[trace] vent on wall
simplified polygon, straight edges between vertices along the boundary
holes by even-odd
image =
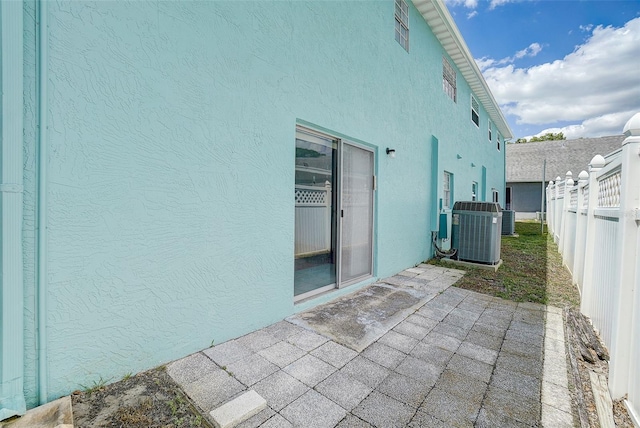
[[[452,247],[457,249],[457,256],[459,260],[494,265],[499,263],[502,225],[502,211],[498,203],[485,202],[459,201],[454,204],[452,215]]]

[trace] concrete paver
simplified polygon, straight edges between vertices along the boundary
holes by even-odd
[[[462,276],[461,271],[427,265],[419,265],[373,285],[373,290],[354,293],[354,303],[343,298],[329,309],[328,323],[354,322],[348,317],[360,317],[354,330],[328,325],[315,328],[317,324],[296,321],[295,317],[189,356],[168,365],[167,370],[205,414],[247,391],[253,390],[265,399],[268,407],[237,426],[242,428],[267,427],[419,427],[572,426],[571,402],[568,393],[562,310],[541,305],[512,302],[449,286]],[[392,317],[383,323],[366,318],[376,311],[377,299],[393,299],[393,304],[384,308]],[[311,315],[305,319],[316,322],[323,317]],[[365,312],[360,311],[359,304],[366,305]]]

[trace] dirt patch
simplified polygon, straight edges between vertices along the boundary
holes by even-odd
[[[173,381],[162,367],[125,378],[120,381],[108,385],[96,384],[84,391],[76,391],[72,396],[73,413],[75,426],[80,428],[88,427],[172,428],[185,427],[207,427],[211,426],[205,418],[197,412],[195,407],[189,399]]]
[[[579,342],[578,336],[572,328],[570,323],[566,323],[566,344],[574,369],[570,368],[569,379],[572,386],[572,398],[574,403],[574,407],[577,411],[576,420],[581,422],[578,426],[582,428],[600,428],[600,424],[591,385],[590,371],[608,378],[608,361],[595,358],[593,362],[586,361],[581,355],[581,346]],[[616,427],[627,428],[635,428],[623,402],[624,398],[613,402],[613,414]],[[567,313],[571,309],[565,308],[565,321]],[[582,421],[579,414],[581,410],[583,411]],[[603,346],[602,341],[599,342]]]

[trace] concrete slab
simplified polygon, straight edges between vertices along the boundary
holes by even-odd
[[[253,354],[253,351],[235,340],[231,340],[201,351],[207,356],[220,366],[223,367],[247,357]]]
[[[266,400],[254,391],[250,390],[210,412],[211,418],[216,428],[229,428],[233,427],[255,415],[267,407]]]
[[[260,351],[259,354],[274,364],[281,368],[286,366],[305,355],[305,351],[285,341],[282,341]]]
[[[167,372],[177,383],[189,383],[194,381],[205,375],[213,372],[219,369],[217,365],[209,358],[202,353],[199,352],[175,361],[167,365]]]
[[[310,354],[328,363],[337,368],[341,368],[342,367],[358,355],[358,353],[344,346],[332,341],[329,341],[310,352]]]
[[[450,360],[454,353],[429,343],[419,342],[413,349],[410,354],[412,356],[430,363],[431,364],[444,367]]]
[[[487,388],[487,384],[479,380],[461,374],[451,370],[445,370],[437,381],[435,387],[436,387],[450,394],[458,397],[462,399],[467,399],[473,401],[482,401]]]
[[[250,386],[268,376],[278,370],[280,368],[277,366],[258,354],[254,354],[246,358],[231,364],[225,368],[232,373],[234,377],[245,385]]]
[[[350,411],[372,392],[373,388],[349,376],[342,372],[338,371],[333,374],[319,384],[315,388],[319,393],[333,401],[348,411]]]
[[[463,427],[473,427],[475,421],[481,406],[481,401],[475,400],[462,399],[437,388],[433,388],[421,406],[419,410],[445,422],[450,426]]]
[[[463,268],[465,267],[469,267],[487,270],[491,270],[496,272],[503,263],[502,259],[499,260],[497,264],[493,265],[489,265],[480,263],[469,262],[465,261],[448,259],[444,258],[440,259],[448,263],[459,266]]]
[[[390,397],[411,407],[417,408],[422,402],[431,389],[429,385],[398,373],[393,372],[378,386],[377,390]]]
[[[444,368],[444,367],[434,365],[425,361],[409,356],[395,369],[396,372],[421,382],[429,387],[434,385]]]
[[[320,382],[325,379],[337,370],[336,368],[312,355],[306,355],[282,369],[287,373],[300,381],[306,385],[312,388]]]
[[[355,379],[360,381],[373,388],[383,381],[385,377],[389,375],[390,370],[362,356],[358,356],[351,361],[340,370],[343,373]]]
[[[426,295],[412,289],[403,288],[379,283],[375,283],[360,290],[355,293],[289,318],[291,322],[313,330],[333,340],[358,352],[363,350],[421,306]]]
[[[414,348],[419,341],[416,339],[402,334],[395,331],[390,331],[387,333],[378,340],[378,343],[381,343],[407,354]]]
[[[280,414],[295,426],[313,428],[332,428],[341,420],[346,416],[346,411],[335,403],[313,390],[309,390],[305,394],[283,409]]]
[[[274,410],[279,411],[310,389],[305,385],[293,377],[282,371],[278,371],[254,385],[252,388],[267,400],[267,404]]]
[[[347,415],[335,428],[373,428],[373,425],[370,424],[355,416],[351,414],[347,414]]]
[[[446,367],[448,369],[469,377],[476,379],[488,384],[494,368],[491,364],[487,364],[458,354],[454,354]]]
[[[247,388],[224,370],[218,369],[217,370],[204,376],[193,382],[181,385],[189,397],[203,410],[207,412],[232,398]]]
[[[379,342],[375,342],[365,349],[362,354],[366,358],[380,365],[389,369],[394,369],[408,356],[404,353]]]
[[[305,351],[309,352],[327,342],[329,339],[314,332],[307,330],[303,330],[298,333],[294,335],[288,337],[286,340],[290,343]]]
[[[406,425],[410,420],[415,412],[415,408],[409,406],[374,390],[358,407],[353,410],[353,414],[377,427],[401,427]]]

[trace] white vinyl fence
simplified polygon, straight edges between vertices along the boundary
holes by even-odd
[[[624,132],[626,137],[620,149],[604,157],[600,155],[594,157],[589,166],[589,172],[581,171],[577,183],[573,180],[571,172],[567,172],[564,181],[560,177],[550,183],[546,191],[548,228],[562,254],[564,264],[572,274],[574,282],[581,292],[581,311],[590,318],[610,352],[609,388],[613,398],[618,399],[627,394],[626,405],[636,425],[640,427],[640,112],[625,125]]]

